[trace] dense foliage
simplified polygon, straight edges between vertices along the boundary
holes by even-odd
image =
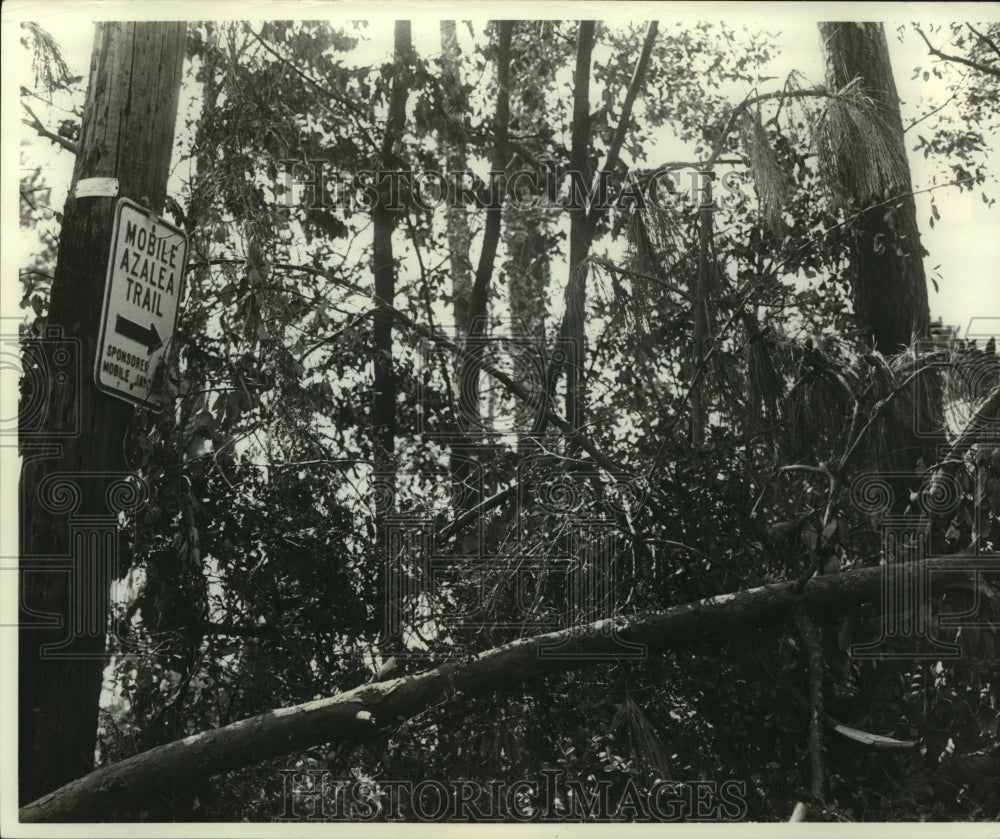
[[[498,61],[510,61],[508,172],[567,165],[582,128],[573,119],[578,22],[536,21],[514,23],[509,54],[500,56],[497,24],[457,24],[458,54],[393,55],[385,26],[273,22],[191,25],[170,210],[192,239],[186,299],[166,378],[177,409],[156,415],[138,411],[128,455],[153,500],[128,523],[133,564],[118,589],[100,740],[102,763],[264,711],[327,696],[372,679],[391,655],[402,674],[538,632],[787,580],[879,564],[883,515],[909,512],[946,451],[960,461],[948,474],[951,502],[928,521],[931,554],[989,554],[1000,539],[1000,449],[981,443],[951,449],[999,380],[993,351],[954,340],[945,329],[890,358],[869,349],[857,332],[851,305],[851,216],[822,166],[832,108],[864,116],[865,102],[851,91],[815,93],[794,74],[777,88],[761,81],[776,50],[767,36],[719,24],[661,25],[644,71],[636,72],[645,25],[596,25],[585,141],[591,174],[606,166],[633,76],[639,93],[610,180],[615,191],[668,165],[684,150],[682,190],[706,160],[716,172],[709,238],[699,196],[668,209],[628,206],[595,214],[589,255],[571,267],[569,212],[503,209],[501,240],[489,279],[483,358],[523,387],[521,395],[483,371],[472,417],[459,396],[465,370],[436,334],[461,343],[486,211],[423,211],[404,186],[395,225],[396,298],[372,303],[372,214],[363,208],[319,203],[300,185],[322,160],[327,175],[375,170],[383,158],[391,86],[406,74],[405,132],[387,139],[398,170],[445,171],[459,159],[482,176],[494,165]],[[638,660],[599,660],[579,670],[495,693],[432,706],[373,743],[333,743],[165,795],[149,819],[274,819],[287,808],[285,769],[326,769],[342,780],[453,778],[511,782],[554,769],[586,785],[607,778],[614,799],[662,780],[746,783],[744,819],[782,821],[809,792],[808,646],[790,616],[788,625]],[[820,621],[829,717],[849,726],[916,744],[906,749],[874,749],[827,730],[827,796],[814,817],[832,820],[989,819],[1000,816],[1000,673],[993,630],[962,629],[962,659],[851,659],[847,647],[876,638],[880,616],[861,609]],[[973,160],[996,118],[993,96],[957,90],[961,129],[928,123],[919,145],[981,183],[989,158]],[[575,305],[586,323],[586,442],[616,466],[600,465],[580,439],[539,418],[561,410],[562,390],[545,395],[567,350],[563,321]],[[372,323],[379,303],[395,306],[391,365],[396,389],[392,478],[374,472]],[[25,303],[34,330],[45,323],[47,252],[24,270]],[[35,85],[58,92],[72,83],[40,29],[24,36],[48,75]],[[880,512],[858,505],[857,480],[892,471],[897,500]],[[943,611],[980,608],[980,620],[998,620],[996,599],[949,591]],[[722,175],[734,171],[747,201],[723,203]],[[23,185],[22,224],[31,226],[38,176]],[[952,48],[984,61],[984,42],[967,33]],[[485,508],[472,516],[464,474]],[[972,772],[969,755],[978,755],[993,771]]]

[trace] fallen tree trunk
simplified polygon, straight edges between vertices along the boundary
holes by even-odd
[[[526,638],[407,677],[365,685],[328,698],[276,710],[160,746],[95,771],[20,808],[20,822],[106,820],[110,814],[139,806],[146,797],[181,781],[188,783],[331,741],[359,741],[419,713],[433,703],[513,687],[525,681],[561,671],[586,667],[624,650],[621,643],[644,644],[654,651],[679,648],[701,638],[784,621],[794,606],[802,604],[812,615],[819,616],[880,599],[884,569],[876,567],[814,578],[796,595],[793,581],[717,596],[653,613],[643,613]],[[913,583],[916,574],[930,573],[933,585],[968,585],[972,573],[955,568],[951,559],[936,559],[892,569]]]

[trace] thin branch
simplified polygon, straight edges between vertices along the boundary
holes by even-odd
[[[776,471],[776,473],[799,471],[808,472],[825,476],[826,477],[833,478],[828,468],[809,465],[807,464],[791,464],[779,467]]]
[[[985,44],[1000,58],[1000,48],[992,39],[976,30],[971,23],[966,23],[967,28],[974,33],[981,42]]]
[[[944,53],[934,47],[919,27],[914,28],[924,41],[932,55],[946,61],[957,63],[971,68],[978,71],[995,77],[1000,78],[1000,68],[992,67],[960,56],[950,55]]]
[[[579,273],[589,255],[598,220],[608,209],[595,204],[583,214],[572,214],[570,231],[570,277],[566,292],[566,304],[559,335],[569,338],[566,366],[567,384],[566,394],[568,419],[577,427],[582,426],[583,406],[586,401],[586,386],[582,365],[582,357],[585,340],[583,325],[583,301],[586,290],[586,275]],[[587,150],[591,137],[588,98],[595,24],[591,21],[581,21],[578,35],[572,135],[571,165],[575,171],[584,173],[587,168]],[[592,182],[598,194],[602,175],[613,172],[617,165],[637,95],[644,81],[658,29],[658,21],[650,21],[642,49],[633,71],[605,163]],[[554,362],[546,370],[545,399],[550,401],[554,398],[556,382],[563,366]],[[571,289],[575,292],[575,299],[571,298]]]
[[[574,428],[582,428],[587,397],[584,362],[586,351],[585,319],[586,287],[586,273],[582,265],[591,248],[590,227],[586,210],[582,208],[570,212],[569,231],[569,277],[564,294],[565,306],[559,337],[567,340],[565,351],[566,390],[565,395],[566,417]],[[584,183],[590,179],[589,150],[593,134],[589,106],[589,96],[596,21],[580,20],[578,29],[575,68],[573,76],[573,98],[571,132],[570,165],[572,170],[582,176]],[[546,376],[546,400],[555,397],[555,378],[551,373]],[[558,375],[558,367],[553,371]]]
[[[483,514],[501,505],[516,494],[520,486],[515,483],[499,491],[489,498],[485,499],[474,507],[464,512],[453,520],[439,532],[438,538],[442,543],[449,539],[459,531],[477,519]]]
[[[431,285],[430,276],[424,261],[419,239],[418,231],[408,210],[404,216],[413,250],[417,262],[420,279],[420,294],[429,326],[433,329],[436,329],[433,312],[433,306],[430,293]]]
[[[464,345],[471,358],[478,359],[484,352],[482,337],[487,333],[489,308],[488,300],[502,228],[502,205],[487,207],[480,253],[468,299],[467,323],[458,325],[467,335]],[[511,47],[514,21],[506,20],[498,23],[496,51],[496,72],[497,96],[493,123],[494,141],[492,164],[494,171],[502,171],[507,164],[510,115],[510,89]],[[458,387],[457,397],[459,409],[457,416],[460,431],[470,431],[469,425],[476,425],[480,416],[479,391],[479,368],[474,364],[467,366],[463,363],[457,371]],[[459,505],[464,506],[471,500],[478,501],[478,492],[470,488],[468,492],[463,492]],[[456,462],[455,476],[460,478],[468,466],[468,462],[461,466]]]
[[[620,266],[605,258],[590,255],[586,261],[591,264],[596,265],[611,273],[618,273],[652,282],[687,300],[691,299],[688,291],[651,274]]]
[[[705,165],[704,161],[668,161],[648,171],[652,173],[657,173],[665,171],[674,171],[682,169],[691,168],[700,169]],[[720,157],[714,161],[718,164],[740,165],[745,162],[742,158],[736,157]]]
[[[956,99],[961,91],[956,91],[943,103],[922,116],[916,119],[903,129],[904,134],[917,125],[940,111]]]
[[[971,175],[945,183],[938,184],[918,190],[914,190],[894,195],[882,201],[864,208],[826,229],[814,235],[810,236],[808,240],[771,268],[772,273],[776,273],[795,257],[815,244],[819,239],[828,235],[839,229],[850,225],[859,218],[875,209],[897,203],[903,199],[953,186],[958,186],[978,180],[976,175]],[[991,174],[990,178],[997,178]]]
[[[708,159],[702,165],[708,171],[718,162],[728,136],[739,116],[752,106],[761,102],[777,99],[781,100],[814,97],[836,99],[841,98],[841,94],[824,87],[815,87],[810,89],[787,91],[789,90],[776,91],[746,98],[731,111]]]
[[[303,364],[307,357],[316,350],[325,345],[332,343],[344,334],[357,326],[366,318],[374,314],[375,309],[369,309],[358,314],[349,320],[344,326],[333,333],[324,337],[305,350],[299,358],[298,363]]]
[[[353,115],[356,126],[363,134],[372,149],[378,149],[379,145],[369,132],[364,124],[363,119],[366,116],[362,108],[314,79],[273,48],[251,27],[247,24],[247,31],[273,56],[280,62],[298,75],[301,79],[314,88],[320,93],[342,104]]]
[[[708,363],[721,343],[723,338],[749,301],[757,290],[756,284],[748,281],[745,293],[741,294],[735,303],[733,312],[728,320],[717,332],[712,344],[707,353],[698,362],[698,367],[686,392],[677,407],[675,416],[669,421],[661,435],[661,442],[644,475],[647,480],[651,477],[660,458],[673,438],[673,430],[683,417],[684,409],[692,397],[693,390],[700,385],[702,377],[706,374]]]
[[[485,360],[472,358],[471,354],[445,336],[423,324],[417,322],[404,313],[373,295],[376,303],[383,304],[383,310],[391,314],[398,322],[440,347],[454,354],[458,361],[469,361],[501,383],[507,390],[527,404],[534,405],[537,401],[535,396],[517,381]],[[569,439],[590,455],[594,462],[612,474],[619,475],[630,471],[606,455],[583,433],[572,428],[568,421],[549,408],[546,412],[547,420],[568,435]],[[322,278],[334,285],[368,296],[372,293],[351,282],[338,279],[325,270],[305,265],[276,264],[271,266],[272,270],[289,270],[301,272]],[[243,264],[245,260],[214,259],[205,261],[209,264],[225,264],[238,263]]]
[[[631,118],[632,110],[640,88],[643,84],[658,30],[658,21],[653,20],[649,23],[641,54],[634,68],[633,73],[623,104],[617,127],[610,143],[606,160],[602,172],[613,173],[618,164],[620,154]],[[606,211],[592,207],[588,214],[586,232],[587,237],[592,240],[599,216]],[[595,180],[595,191],[601,177],[600,172]]]
[[[263,625],[243,625],[228,623],[218,623],[207,621],[196,626],[198,630],[206,634],[233,637],[254,638],[272,640],[279,640],[284,636],[278,627]]]
[[[78,154],[79,148],[78,144],[67,138],[50,131],[43,125],[41,121],[28,105],[22,102],[22,106],[30,116],[31,120],[22,118],[21,123],[33,129],[41,136],[69,151],[75,155]]]
[[[415,321],[394,307],[386,306],[386,311],[391,312],[398,321],[440,347],[454,354],[460,363],[469,363],[474,364],[502,384],[514,395],[527,404],[534,404],[536,400],[533,394],[521,384],[489,362],[475,356],[446,337]],[[597,464],[612,474],[620,475],[629,471],[606,455],[585,435],[548,407],[545,415],[547,420],[566,434],[570,442],[587,452]]]
[[[626,95],[616,130],[609,147],[607,159],[603,168],[606,172],[611,172],[615,169],[625,137],[634,104],[640,88],[644,81],[652,50],[658,32],[658,22],[654,20],[649,23],[641,54],[635,66]]]

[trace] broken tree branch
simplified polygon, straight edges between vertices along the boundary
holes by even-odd
[[[276,710],[160,746],[84,776],[24,806],[20,811],[21,822],[48,822],[78,819],[99,820],[126,806],[133,807],[177,778],[192,782],[330,741],[366,739],[446,699],[511,688],[525,681],[594,664],[624,649],[623,644],[644,644],[657,651],[679,648],[705,637],[730,635],[746,628],[784,622],[795,607],[807,608],[813,615],[830,614],[862,602],[881,602],[884,569],[874,567],[811,579],[798,596],[791,581],[709,598],[657,612],[610,619],[513,641],[489,651],[448,662],[425,672],[385,682],[367,684],[328,698]],[[939,558],[897,569],[908,578],[927,573],[936,585],[967,583],[970,572],[955,567],[951,558]]]

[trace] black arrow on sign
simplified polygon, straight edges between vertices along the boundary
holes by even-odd
[[[150,327],[147,329],[119,314],[116,318],[115,332],[141,344],[147,348],[147,354],[151,354],[156,349],[161,346],[162,342],[154,324],[150,322]]]

